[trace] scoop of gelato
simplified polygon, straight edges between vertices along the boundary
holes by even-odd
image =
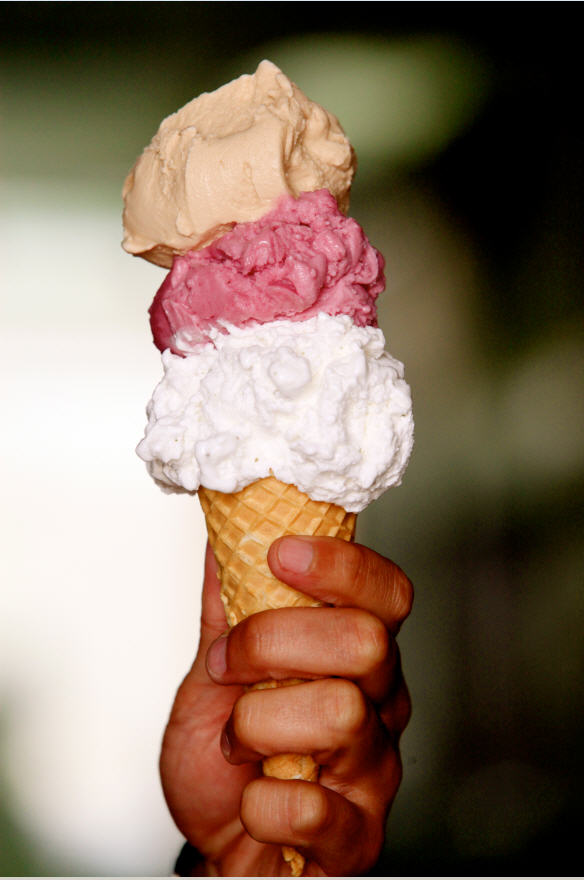
[[[284,319],[295,321],[306,320],[321,312],[331,315],[346,314],[359,326],[376,325],[376,298],[384,289],[384,258],[369,242],[358,223],[339,212],[335,199],[325,190],[281,198],[276,208],[258,221],[241,224],[206,248],[176,257],[172,268],[156,295],[150,310],[151,326],[155,343],[161,351],[169,348],[176,354],[189,354],[209,338],[210,329],[227,323],[238,327]]]
[[[267,213],[279,196],[326,188],[333,194],[343,212],[347,212],[350,187],[356,164],[353,150],[336,117],[309,99],[270,61],[262,61],[253,75],[244,75],[211,93],[204,93],[164,120],[153,140],[138,159],[124,184],[124,249],[162,266],[171,267],[174,255],[205,246],[228,231],[236,223],[252,221]]]
[[[322,313],[304,322],[279,321],[242,328],[230,327],[226,334],[213,329],[210,341],[193,356],[179,357],[166,350],[162,355],[164,374],[148,406],[148,426],[137,450],[156,482],[169,490],[195,492],[200,485],[224,492],[235,492],[270,473],[283,482],[293,484],[314,499],[337,504],[348,511],[359,512],[391,486],[400,484],[413,446],[413,422],[410,390],[405,380],[403,365],[384,350],[385,340],[379,327],[357,327],[347,315],[330,316]]]

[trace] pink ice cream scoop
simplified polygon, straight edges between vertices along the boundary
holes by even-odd
[[[347,314],[358,326],[377,325],[375,300],[385,287],[383,257],[369,242],[359,224],[339,211],[335,198],[326,189],[302,194],[297,198],[285,195],[272,211],[257,221],[237,224],[234,229],[205,248],[174,257],[173,266],[157,293],[150,309],[151,326],[155,343],[161,351],[169,348],[176,354],[188,354],[207,341],[209,330],[226,322],[238,327],[282,319],[296,321],[307,320],[322,311],[330,315]]]

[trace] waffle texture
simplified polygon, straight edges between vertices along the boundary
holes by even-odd
[[[329,502],[314,501],[295,487],[270,476],[255,482],[236,493],[222,493],[201,487],[198,493],[206,521],[209,539],[216,558],[222,583],[222,596],[229,625],[233,626],[249,615],[263,610],[292,606],[318,606],[317,601],[278,581],[270,571],[267,561],[267,549],[276,538],[286,535],[332,536],[353,540],[357,515]]]
[[[209,540],[218,565],[222,597],[229,625],[233,626],[251,614],[270,609],[299,606],[317,606],[321,603],[280,582],[272,573],[267,562],[267,551],[276,538],[286,535],[332,536],[351,541],[355,537],[356,515],[328,502],[315,501],[292,485],[284,483],[271,476],[254,482],[237,493],[222,493],[201,487],[198,492],[206,521]],[[310,755],[283,754],[266,758],[263,762],[264,775],[282,779],[299,779],[316,782],[319,768]],[[304,866],[304,857],[291,847],[283,847],[282,852],[293,876],[301,876]],[[255,688],[291,686],[301,683],[297,678],[283,681],[260,682]]]

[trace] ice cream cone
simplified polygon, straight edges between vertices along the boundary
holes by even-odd
[[[355,536],[356,514],[347,512],[337,505],[312,499],[292,485],[286,484],[271,476],[252,483],[237,493],[223,493],[200,487],[199,496],[206,521],[209,538],[218,565],[222,597],[229,625],[233,626],[251,614],[264,610],[298,606],[317,606],[321,603],[280,582],[272,573],[267,562],[267,549],[276,538],[287,535],[333,536],[349,541]],[[299,779],[316,782],[319,768],[310,755],[285,754],[266,758],[263,763],[263,774],[281,779]],[[289,863],[292,876],[302,876],[304,858],[291,847],[283,847],[284,858]],[[284,681],[270,681],[259,683],[256,688],[288,686],[300,683],[297,678]]]

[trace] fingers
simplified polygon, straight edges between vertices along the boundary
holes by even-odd
[[[383,701],[391,684],[397,659],[397,646],[379,619],[367,612],[352,608],[295,608],[263,612],[247,618],[214,643],[207,654],[207,666],[210,677],[218,683],[227,684],[235,683],[248,684],[267,679],[299,678],[310,679],[326,676],[338,676],[358,681],[367,695],[376,702]]]
[[[387,782],[381,769],[385,755],[392,744],[390,735],[371,704],[357,685],[342,679],[323,679],[315,682],[279,688],[247,692],[238,699],[224,728],[221,745],[224,756],[231,764],[256,762],[265,757],[286,753],[311,754],[317,764],[328,769],[327,780],[341,782],[345,786],[356,783],[372,792],[385,789]]]
[[[375,821],[361,808],[338,793],[315,784],[295,781],[283,781],[264,778],[251,782],[244,791],[241,807],[241,819],[248,833],[257,840],[268,843],[277,843],[292,846],[302,851],[309,861],[313,861],[328,876],[363,875],[376,862],[383,843],[385,811],[381,809]]]
[[[276,577],[291,586],[316,598],[325,603],[337,606],[356,606],[369,611],[383,621],[391,633],[396,634],[411,610],[413,599],[413,587],[406,575],[397,565],[371,550],[360,545],[334,538],[286,536],[275,541],[269,549],[268,562],[272,571]]]

